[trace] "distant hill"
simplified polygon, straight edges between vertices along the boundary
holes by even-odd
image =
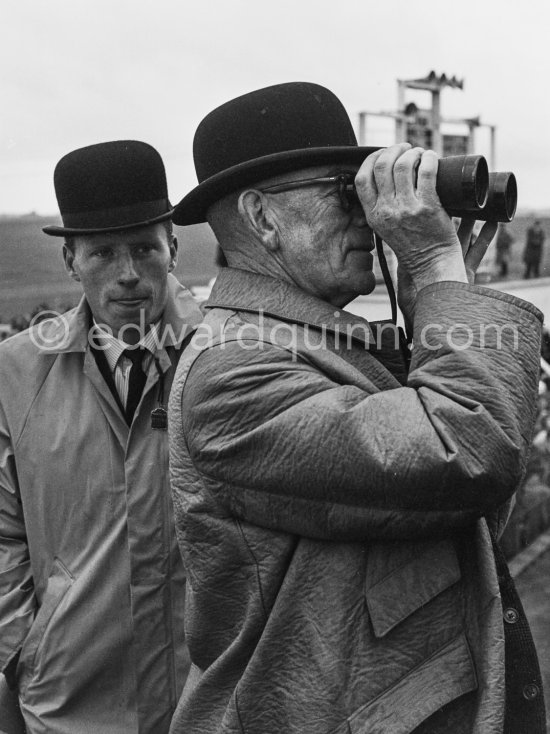
[[[58,311],[76,303],[81,293],[80,287],[66,274],[61,253],[62,239],[45,235],[41,228],[47,224],[60,223],[55,217],[44,217],[31,214],[17,217],[0,216],[0,322],[8,320],[15,315],[28,312],[40,304],[45,304]],[[179,243],[179,255],[175,273],[182,282],[190,286],[206,284],[217,272],[214,262],[216,247],[215,239],[208,225],[197,225],[192,227],[174,227]]]

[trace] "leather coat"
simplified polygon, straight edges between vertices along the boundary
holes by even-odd
[[[523,475],[535,417],[539,368],[541,315],[531,304],[490,289],[448,281],[427,287],[417,295],[413,356],[409,370],[401,350],[391,324],[373,325],[278,280],[225,267],[206,306],[209,310],[178,365],[170,403],[171,467],[177,534],[187,571],[186,632],[193,666],[171,727],[172,734],[408,734],[414,731],[501,734],[504,714],[504,647],[502,609],[490,533],[498,534],[508,516],[509,502]],[[438,730],[437,717],[442,710],[450,715]]]

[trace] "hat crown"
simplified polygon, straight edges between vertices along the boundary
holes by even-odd
[[[59,208],[63,221],[63,227],[51,226],[43,228],[46,233],[58,236],[112,231],[151,224],[170,217],[172,209],[168,198],[166,176],[162,158],[153,147],[140,141],[123,140],[95,144],[72,151],[59,160],[54,172],[54,185]]]
[[[236,98],[218,107],[203,119],[195,133],[193,149],[197,179],[201,182],[227,169],[265,156],[313,148],[357,146],[357,141],[350,119],[338,98],[329,90],[319,85],[305,82],[293,82],[267,87]]]
[[[306,82],[290,82],[261,89],[234,99],[215,109],[203,119],[196,131],[193,148],[198,185],[183,198],[174,209],[173,220],[178,225],[188,225],[206,221],[209,207],[216,201],[245,186],[254,186],[265,179],[310,167],[334,165],[360,166],[364,159],[378,148],[358,146],[351,122],[342,104],[334,94],[322,86]]]
[[[54,172],[54,185],[61,214],[98,210],[130,205],[167,197],[167,185],[164,167],[160,154],[151,146],[140,141],[125,140],[95,144],[72,151],[59,160]]]

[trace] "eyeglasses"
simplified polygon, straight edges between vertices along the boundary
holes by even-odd
[[[336,184],[338,188],[338,193],[342,208],[345,212],[349,212],[356,206],[360,204],[354,182],[355,178],[355,174],[350,172],[344,172],[337,175],[297,180],[269,186],[260,189],[261,192],[277,193],[320,183],[327,183]]]

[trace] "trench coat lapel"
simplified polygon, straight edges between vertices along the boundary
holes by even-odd
[[[97,364],[92,351],[88,349],[85,354],[84,359],[83,373],[89,379],[97,394],[99,405],[121,446],[125,447],[128,439],[129,429],[118,402],[113,395]]]

